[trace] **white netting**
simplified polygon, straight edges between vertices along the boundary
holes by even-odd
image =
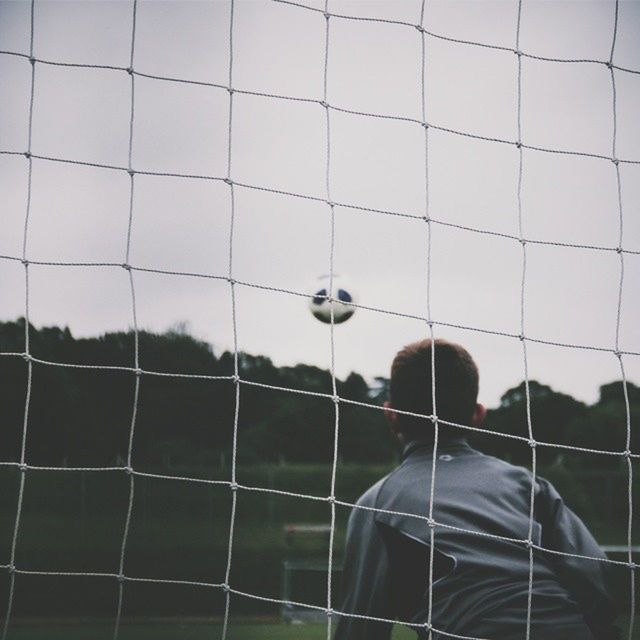
[[[227,638],[231,608],[231,595],[272,603],[295,605],[327,613],[327,638],[331,637],[333,616],[341,613],[331,591],[337,506],[352,507],[356,505],[336,498],[336,478],[339,455],[340,405],[349,404],[380,410],[380,406],[339,397],[336,381],[334,323],[330,328],[331,393],[327,394],[271,385],[242,378],[237,328],[236,289],[249,288],[307,298],[305,292],[234,278],[234,230],[236,190],[265,192],[320,203],[329,209],[330,252],[326,259],[331,280],[334,276],[335,210],[341,208],[386,216],[417,219],[425,222],[426,289],[425,312],[419,315],[361,304],[349,303],[370,312],[423,321],[432,340],[437,328],[453,328],[520,341],[525,382],[528,436],[501,433],[490,429],[476,429],[437,418],[435,364],[432,359],[432,384],[433,416],[419,416],[434,423],[435,434],[428,514],[397,514],[421,519],[430,530],[432,555],[437,528],[455,528],[433,519],[437,489],[435,481],[439,425],[518,440],[531,446],[532,481],[528,539],[520,540],[474,531],[464,533],[521,544],[529,553],[529,593],[526,635],[529,639],[532,603],[533,551],[587,559],[630,568],[629,639],[633,632],[635,603],[635,564],[632,553],[633,501],[633,463],[640,455],[631,452],[631,416],[626,381],[625,358],[640,356],[640,352],[620,349],[620,341],[625,259],[640,252],[624,247],[621,165],[640,165],[640,159],[625,159],[617,157],[617,73],[640,75],[640,71],[614,64],[618,23],[618,1],[612,8],[615,14],[610,53],[608,60],[551,58],[528,53],[520,48],[522,3],[518,3],[513,48],[459,39],[432,32],[425,23],[425,0],[415,23],[379,18],[355,16],[331,11],[328,0],[322,10],[287,0],[273,0],[293,11],[311,12],[324,22],[324,67],[321,99],[266,93],[234,86],[234,0],[230,4],[228,81],[221,84],[146,73],[136,67],[136,1],[131,6],[130,57],[128,66],[73,63],[39,58],[36,54],[38,6],[31,2],[29,51],[0,51],[0,55],[23,59],[31,68],[27,150],[0,149],[0,155],[24,156],[28,174],[22,247],[22,255],[0,255],[1,260],[24,265],[25,297],[25,351],[1,353],[4,358],[25,358],[28,372],[20,461],[2,461],[0,465],[21,470],[9,563],[1,566],[9,573],[10,583],[3,637],[7,636],[11,619],[16,575],[94,576],[119,582],[114,634],[118,638],[122,615],[123,594],[127,583],[183,584],[222,590],[225,594],[225,612],[222,636]],[[121,472],[129,476],[129,497],[117,572],[54,572],[23,569],[15,562],[27,475],[46,471],[63,473],[86,472]],[[27,441],[33,366],[125,371],[131,373],[135,384],[126,462],[123,466],[97,467],[60,467],[31,465],[28,461]],[[326,606],[280,600],[236,589],[231,581],[238,492],[257,492],[328,503],[331,513]],[[224,582],[218,583],[161,579],[128,574],[126,559],[136,477],[216,485],[230,489],[232,501]],[[134,345],[134,367],[54,362],[32,356],[29,331],[30,308],[29,281],[30,268],[42,267],[124,270],[129,281]],[[585,557],[546,549],[532,542],[536,452],[541,447],[623,458],[628,468],[627,561]],[[137,471],[133,446],[141,377],[152,376],[227,381],[235,386],[235,400],[231,472],[230,480],[212,480]],[[335,420],[329,496],[313,495],[239,483],[236,475],[238,424],[243,386],[326,398],[334,402]],[[128,174],[130,180],[128,225],[123,262],[72,262],[41,260],[30,254],[28,242],[32,196],[32,170],[35,162],[86,166]],[[135,276],[141,273],[166,274],[227,282],[231,298],[234,360],[232,375],[216,376],[147,370],[140,362]],[[617,359],[623,383],[626,412],[626,445],[623,451],[610,451],[535,440],[535,417],[531,411],[527,346],[531,342],[557,348],[604,352]],[[227,273],[197,273],[132,264],[130,256],[136,177],[140,175],[219,182],[228,186],[230,196],[228,258]],[[43,66],[111,70],[130,77],[130,109],[127,166],[39,154],[32,140],[34,104],[37,94],[37,70]],[[610,348],[586,344],[567,343],[526,334],[526,312],[527,246],[533,244],[618,254],[620,263],[614,345]],[[432,229],[435,225],[482,236],[495,236],[521,245],[520,332],[514,333],[444,321],[431,313],[431,263]],[[133,163],[136,79],[206,87],[228,93],[228,141],[226,173],[219,175],[150,171]],[[416,126],[416,135],[424,137],[424,207],[421,213],[375,208],[333,200],[331,190],[332,114],[341,112],[362,118],[403,122]],[[316,104],[322,108],[325,121],[325,195],[319,196],[235,180],[233,168],[234,96],[239,93],[268,100]],[[527,238],[523,217],[522,189],[526,152],[591,158],[614,166],[618,195],[619,231],[617,247]],[[375,23],[405,29],[407,38],[420,38],[420,119],[351,109],[331,103],[329,63],[331,51],[331,27],[336,21]],[[430,216],[429,137],[431,131],[517,148],[517,235],[465,225]],[[430,121],[428,93],[429,75],[427,45],[430,39],[517,56],[517,139],[490,137],[444,127]],[[612,134],[610,155],[527,144],[522,128],[523,58],[560,65],[596,65],[610,77],[612,97]],[[432,623],[432,572],[429,577],[427,629],[448,637],[463,637],[437,630]],[[345,613],[355,618],[382,619]]]

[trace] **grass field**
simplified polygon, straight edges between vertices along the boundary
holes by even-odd
[[[121,472],[87,473],[28,472],[15,559],[20,570],[117,573],[129,492],[129,478]],[[222,583],[225,574],[231,501],[229,487],[144,477],[136,477],[132,518],[126,548],[124,571],[129,577]],[[331,519],[328,502],[246,490],[238,493],[230,584],[237,590],[273,599],[283,599],[283,562],[291,559],[327,563],[329,540],[325,534],[292,540],[284,532],[289,523],[326,524]],[[63,640],[112,638],[114,613],[118,602],[118,581],[112,577],[43,576],[18,574],[16,580],[9,640]],[[189,622],[224,613],[224,594],[218,589],[172,584],[125,582],[123,612],[126,619],[147,621],[125,625],[121,637],[129,640],[219,638],[220,623]],[[613,509],[623,494],[625,478],[561,473],[556,469],[545,469],[543,474],[551,479],[588,524],[602,544],[624,544],[627,515]],[[230,640],[308,638],[326,638],[324,626],[277,624],[281,607],[252,598],[233,596]],[[327,495],[330,470],[327,465],[260,465],[238,468],[239,481],[248,487],[263,487],[318,496]],[[18,469],[0,469],[0,553],[0,564],[8,564],[15,521],[16,500],[20,478]],[[386,467],[339,465],[336,495],[349,503],[387,471]],[[290,599],[321,607],[326,603],[326,572],[293,577]],[[621,566],[617,569],[613,595],[628,612],[629,592],[629,570]],[[350,508],[338,507],[334,547],[336,567],[342,560],[345,526]],[[227,469],[175,469],[155,471],[200,477],[227,477]],[[9,576],[0,571],[0,606],[8,600]],[[335,603],[341,601],[340,579],[336,572],[333,590]],[[400,629],[394,640],[414,637],[410,631]],[[147,622],[161,616],[168,620],[158,625]]]
[[[100,622],[95,621],[84,623],[80,621],[63,624],[50,621],[46,623],[24,623],[13,626],[6,640],[111,640],[113,633],[113,620]],[[180,622],[165,620],[153,623],[145,622],[129,623],[122,626],[120,636],[121,640],[217,640],[221,637],[222,627],[220,622]],[[229,628],[228,640],[325,640],[327,632],[326,625],[320,624],[288,625],[272,621],[262,622],[257,621],[236,623],[232,622]],[[396,625],[393,632],[392,640],[415,640],[415,634],[406,628]]]
[[[185,621],[164,620],[153,622],[129,622],[121,627],[120,640],[217,640],[221,638],[222,626],[220,621]],[[54,622],[24,623],[16,625],[10,630],[7,640],[111,640],[113,636],[113,620],[108,621],[79,621],[63,624]],[[231,622],[228,634],[228,640],[326,640],[327,630],[325,624],[286,625],[272,620],[267,621],[247,620],[236,623]],[[392,640],[415,640],[416,636],[410,629],[397,625],[393,629]],[[640,640],[640,629],[637,624],[631,640]],[[629,621],[625,620],[619,625],[623,632],[625,638]]]

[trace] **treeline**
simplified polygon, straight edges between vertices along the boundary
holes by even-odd
[[[26,460],[33,465],[101,466],[122,465],[127,458],[135,395],[135,372],[117,367],[134,368],[134,335],[130,332],[111,333],[92,338],[75,339],[68,328],[48,327],[39,329],[30,326],[30,355],[46,362],[100,366],[96,369],[33,363],[26,441]],[[235,384],[230,380],[145,374],[140,378],[132,451],[135,467],[192,466],[228,464],[233,441],[236,401]],[[331,462],[334,443],[335,404],[330,398],[242,384],[240,390],[237,454],[239,463],[280,462]],[[626,447],[627,420],[622,381],[601,386],[599,402],[589,406],[533,380],[529,385],[532,424],[536,440],[609,451],[623,451]],[[210,346],[178,329],[161,334],[139,333],[140,368],[148,372],[210,376],[233,376],[235,359],[231,352],[216,354]],[[399,454],[380,410],[340,402],[340,457],[343,462],[371,463],[390,462]],[[21,356],[0,357],[1,460],[19,460],[22,443],[28,366]],[[276,367],[268,357],[239,354],[239,368],[243,380],[276,387],[332,395],[331,373],[313,366]],[[525,383],[505,392],[498,407],[490,411],[485,426],[500,433],[528,437]],[[563,462],[566,468],[622,468],[625,463],[620,456],[603,456],[541,446],[537,450],[541,463]],[[338,396],[359,402],[381,405],[386,397],[388,381],[378,377],[371,384],[355,372],[337,383]],[[479,449],[525,465],[532,459],[529,444],[513,438],[475,434],[470,439]],[[24,352],[24,319],[0,324],[0,352]],[[627,387],[632,420],[640,413],[640,388],[628,382]]]

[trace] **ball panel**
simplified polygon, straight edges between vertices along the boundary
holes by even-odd
[[[341,288],[339,288],[337,294],[338,299],[343,302],[351,303],[352,301],[352,297],[349,292]]]
[[[355,311],[355,308],[344,307],[342,304],[339,308],[336,304],[334,307],[334,324],[341,324],[350,318]],[[312,315],[323,323],[330,324],[331,322],[331,307],[328,305],[318,308],[312,308]]]
[[[313,304],[320,306],[321,305],[326,301],[327,291],[327,290],[323,288],[315,293],[312,300]]]

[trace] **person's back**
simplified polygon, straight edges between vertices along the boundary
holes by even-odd
[[[411,438],[405,449],[401,465],[362,496],[349,521],[345,567],[346,593],[342,611],[366,618],[341,616],[335,640],[383,640],[390,636],[391,625],[369,620],[365,617],[393,619],[400,615],[394,603],[403,584],[394,575],[386,530],[397,531],[400,538],[421,542],[424,550],[424,579],[416,599],[410,618],[413,623],[427,623],[431,599],[431,622],[434,629],[445,633],[503,640],[525,638],[529,605],[529,584],[531,568],[531,610],[530,627],[532,640],[587,640],[614,637],[611,625],[615,612],[604,585],[605,556],[582,522],[566,507],[552,485],[536,477],[532,532],[533,562],[530,569],[529,535],[532,474],[527,470],[475,451],[459,435],[464,432],[454,427],[436,448],[433,520],[428,522],[434,446],[432,437]],[[430,523],[434,530],[434,570],[429,594]],[[577,559],[576,555],[590,556],[593,560]]]

